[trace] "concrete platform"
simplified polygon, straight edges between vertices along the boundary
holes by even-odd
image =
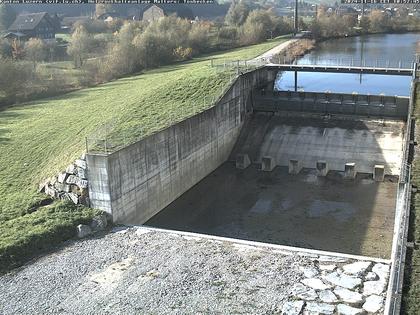
[[[343,173],[330,171],[326,177],[318,177],[316,170],[303,169],[298,175],[289,175],[287,167],[277,167],[271,172],[261,172],[255,164],[244,170],[236,169],[234,163],[229,162],[224,164],[194,187],[146,223],[151,226],[265,242],[307,248],[384,258],[390,258],[392,241],[397,188],[396,178],[386,177],[385,182],[375,182],[371,175],[358,174],[355,180],[343,180]]]
[[[248,154],[252,162],[260,163],[263,156],[270,156],[274,158],[277,165],[288,166],[290,160],[299,160],[304,168],[316,168],[317,161],[322,160],[328,164],[330,170],[344,171],[345,163],[356,163],[356,172],[372,173],[375,165],[384,165],[386,175],[398,175],[402,157],[402,150],[405,128],[405,123],[399,120],[345,119],[334,118],[326,119],[311,117],[282,117],[266,113],[256,113],[242,130],[240,138],[235,147],[233,154]]]

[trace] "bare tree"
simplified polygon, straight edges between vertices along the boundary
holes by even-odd
[[[249,13],[250,9],[248,5],[242,0],[233,0],[225,18],[226,23],[230,25],[240,26],[241,25],[245,22]]]
[[[383,12],[380,11],[382,10],[372,10],[372,11],[369,16],[370,25],[370,31],[375,32],[383,32],[388,30],[389,24],[389,20],[387,14]]]
[[[77,68],[83,65],[89,51],[90,44],[91,40],[91,36],[90,35],[83,26],[78,26],[72,34],[70,45],[68,46],[67,51],[68,54],[73,57],[75,66]]]
[[[32,38],[25,44],[24,48],[25,58],[31,61],[32,61],[34,69],[35,69],[36,65],[36,63],[44,60],[47,56],[47,47],[43,40],[36,38]]]
[[[8,74],[0,76],[0,94],[4,94],[4,95],[9,103],[13,103],[16,99],[18,94],[20,94],[24,91],[27,91],[27,87],[28,83],[33,77],[33,72],[32,68],[28,63],[24,62],[16,62],[9,58],[0,58],[0,73]]]
[[[98,17],[106,13],[108,13],[113,12],[113,8],[111,4],[96,4],[95,9],[95,13],[96,17]]]
[[[258,43],[263,41],[269,37],[271,37],[275,29],[275,16],[272,11],[264,10],[255,10],[250,12],[245,22],[241,27],[240,33],[241,43],[246,45]]]

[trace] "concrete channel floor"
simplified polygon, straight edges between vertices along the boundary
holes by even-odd
[[[369,258],[350,257],[333,253],[302,251],[284,247],[244,242],[179,232],[155,230],[144,227],[118,227],[109,232],[82,240],[68,242],[54,252],[39,258],[16,270],[0,277],[0,315],[21,314],[201,314],[297,314],[302,311],[309,314],[353,314],[363,312],[362,308],[382,315],[385,304],[386,286],[389,276],[389,261]]]
[[[236,169],[234,163],[228,161],[151,219],[144,225],[249,240],[374,257],[389,258],[391,253],[397,186],[397,178],[387,176],[384,182],[374,182],[369,174],[359,174],[355,180],[344,180],[340,172],[329,172],[327,178],[317,177],[315,170],[305,169],[298,175],[289,175],[286,167],[277,167],[271,172],[261,172],[255,163],[245,170]]]
[[[294,159],[299,160],[304,168],[315,168],[316,162],[320,160],[326,161],[330,170],[343,171],[345,163],[354,162],[358,172],[372,173],[375,164],[384,165],[386,175],[399,175],[402,157],[405,129],[405,122],[398,120],[384,120],[361,118],[354,118],[333,116],[329,118],[304,113],[300,115],[296,113],[289,113],[285,116],[269,113],[255,112],[243,128],[232,154],[232,160],[235,160],[236,154],[248,154],[251,161],[260,162],[263,156],[271,156],[279,166],[288,166],[289,160]]]

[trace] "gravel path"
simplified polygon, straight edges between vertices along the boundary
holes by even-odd
[[[296,254],[286,255],[269,250],[224,242],[190,237],[138,228],[130,228],[119,232],[106,234],[102,237],[92,238],[70,243],[61,250],[38,259],[12,273],[0,277],[0,314],[146,314],[233,314],[269,314],[279,312],[288,297],[291,287],[303,276],[298,267],[312,262]]]
[[[292,39],[290,40],[289,40],[280,44],[266,52],[258,56],[253,59],[254,61],[261,60],[261,59],[268,60],[272,57],[279,54],[280,53],[284,50],[290,45],[299,40],[297,39]]]

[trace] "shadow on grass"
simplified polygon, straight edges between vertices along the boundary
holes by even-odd
[[[8,142],[10,142],[11,139],[7,137],[4,136],[4,134],[8,133],[9,130],[4,128],[0,128],[0,144]]]

